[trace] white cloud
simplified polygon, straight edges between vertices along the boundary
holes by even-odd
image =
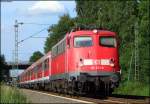
[[[35,15],[50,14],[60,14],[65,13],[66,10],[65,9],[64,5],[57,1],[39,1],[37,2],[32,6],[29,8],[28,9],[30,15]]]

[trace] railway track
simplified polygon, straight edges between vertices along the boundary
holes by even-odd
[[[100,104],[149,104],[150,102],[150,97],[140,96],[126,95],[122,95],[114,94],[110,96],[106,97],[97,95],[98,96],[87,95],[81,96],[69,95],[58,93],[45,91],[37,90],[26,89],[24,90],[28,90],[44,94],[57,96],[62,97],[67,99],[71,99],[78,100],[91,103]]]

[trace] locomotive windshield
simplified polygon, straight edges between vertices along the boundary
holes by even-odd
[[[100,37],[99,39],[99,43],[101,46],[110,47],[116,47],[117,44],[116,41],[115,37],[106,36],[108,37],[104,36],[106,37]]]
[[[83,36],[85,37],[75,37],[74,40],[74,46],[77,47],[87,47],[92,46],[93,42],[92,44],[92,37],[88,36]]]

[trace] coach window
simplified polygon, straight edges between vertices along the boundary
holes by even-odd
[[[27,80],[27,71],[25,75],[25,80]]]
[[[63,41],[61,44],[61,54],[63,51]]]
[[[30,78],[32,78],[32,69],[30,72]]]
[[[42,65],[43,70],[46,70],[46,61],[45,59]]]
[[[27,78],[27,71],[25,74],[25,81]]]
[[[30,75],[31,75],[29,70],[29,78],[30,80]]]
[[[28,78],[28,72],[26,72],[26,81]]]
[[[44,61],[45,65],[45,69],[46,71],[49,67],[49,59],[47,59]]]
[[[53,47],[52,49],[52,57],[54,57],[54,51],[55,51]]]
[[[25,78],[27,81],[27,73],[26,71]]]
[[[55,57],[57,55],[58,51],[58,46],[56,46],[52,48],[52,57]]]
[[[58,47],[58,54],[61,53],[61,44],[59,44]]]
[[[39,70],[42,70],[42,63],[40,63],[39,66]]]
[[[42,64],[42,70],[45,70],[45,60]]]
[[[57,52],[56,57],[57,55],[58,53],[59,55],[60,49],[59,45],[58,44],[57,47]]]
[[[34,70],[35,76],[37,76],[38,67],[36,66],[35,65]]]
[[[88,47],[93,45],[92,38],[93,37],[87,36],[82,37],[84,36],[80,37],[75,37],[74,40],[74,47]]]
[[[34,72],[36,75],[36,67],[34,67]]]
[[[58,52],[58,44],[56,47],[55,56],[57,56]]]
[[[27,81],[29,77],[29,72],[27,72]]]
[[[47,59],[47,61],[46,68],[49,69],[49,59]]]
[[[38,76],[39,65],[37,65],[36,68],[36,79]]]
[[[66,45],[66,38],[63,42],[63,51],[65,51]]]
[[[28,80],[30,76],[30,71],[28,71]]]
[[[29,72],[29,80],[31,77],[31,69]]]
[[[29,70],[27,73],[27,80],[29,77]]]

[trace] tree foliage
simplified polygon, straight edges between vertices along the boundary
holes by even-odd
[[[74,26],[74,21],[76,20],[69,18],[71,17],[67,14],[66,14],[62,16],[61,15],[59,22],[58,20],[58,24],[52,25],[49,29],[49,36],[46,41],[45,44],[45,48],[44,46],[45,53],[46,53],[51,50],[52,46],[54,45],[64,37],[68,31],[70,31],[73,26]]]
[[[5,72],[6,70],[6,66],[7,68],[4,55],[0,55],[0,83],[4,78]]]
[[[40,51],[35,51],[37,52],[34,52],[32,56],[31,56],[29,61],[32,62],[34,62],[41,58],[43,55]]]
[[[150,1],[148,0],[145,0],[141,1],[138,7],[139,11],[139,25],[140,41],[140,60],[141,70],[144,74],[144,77],[148,78],[146,79],[149,80],[150,72],[150,66],[149,68],[150,62],[150,49],[149,51],[150,43],[150,23],[149,19],[150,13],[149,9],[150,7]]]

